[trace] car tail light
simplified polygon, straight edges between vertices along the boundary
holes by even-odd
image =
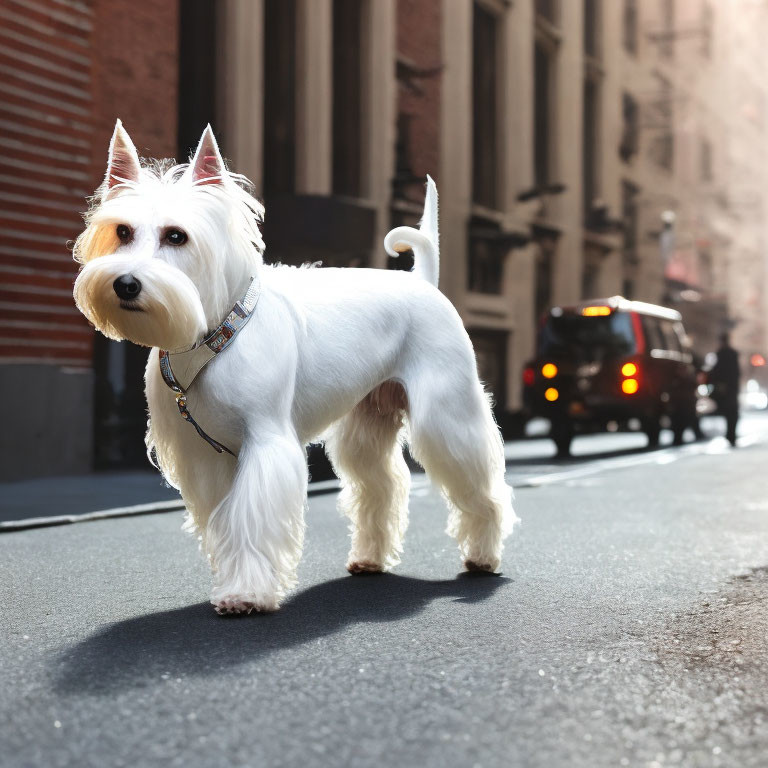
[[[530,367],[526,367],[523,371],[523,382],[525,386],[532,386],[535,382],[535,372],[534,368]]]
[[[622,381],[621,387],[622,391],[626,394],[631,395],[637,393],[639,386],[637,379],[631,378],[627,378]]]
[[[639,389],[639,376],[640,372],[638,364],[630,361],[623,364],[621,368],[621,374],[624,378],[621,382],[621,390],[626,395],[633,395],[637,393]]]
[[[544,378],[550,379],[554,378],[558,374],[558,370],[557,366],[552,363],[545,363],[541,369],[541,373]]]
[[[622,375],[626,377],[631,377],[635,376],[638,372],[638,366],[632,362],[628,362],[623,365],[621,369]]]

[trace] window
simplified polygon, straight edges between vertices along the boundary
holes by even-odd
[[[669,320],[651,316],[640,315],[647,348],[650,353],[655,350],[666,353],[663,357],[679,358],[684,350],[684,332],[682,328],[682,324]]]
[[[266,0],[264,14],[264,114],[270,117],[264,121],[264,148],[263,191],[265,196],[291,194],[295,191],[295,43],[296,17],[295,0]]]
[[[621,142],[619,148],[619,154],[622,160],[628,162],[638,153],[639,147],[639,107],[637,102],[630,94],[624,93],[622,97],[623,128]]]
[[[538,341],[538,352],[539,356],[561,355],[566,354],[577,359],[595,361],[607,359],[617,356],[634,354],[638,348],[631,315],[626,312],[613,312],[607,316],[587,317],[572,313],[565,313],[556,317],[550,315],[541,330]]]
[[[672,58],[674,54],[675,30],[675,4],[674,0],[661,0],[662,31],[660,38],[659,51],[662,56],[666,58]]]
[[[499,237],[499,226],[493,222],[475,218],[470,222],[469,233],[469,257],[468,288],[470,292],[498,295],[502,293],[503,264],[507,249]]]
[[[422,146],[425,139],[425,128],[431,132],[427,134],[436,138],[437,130],[431,131],[434,110],[429,106],[437,96],[442,67],[425,68],[400,53],[396,58],[395,67],[397,86],[397,109],[394,166],[394,174],[392,180],[392,201],[415,203],[421,211],[423,207],[424,189],[424,178],[421,172],[416,173],[414,146]],[[425,157],[420,157],[421,163],[428,162]],[[406,21],[412,21],[409,16]]]
[[[637,250],[638,238],[639,211],[638,206],[639,188],[625,180],[622,185],[622,212],[623,234],[623,253],[625,265],[633,265],[638,263],[638,254]]]
[[[560,3],[552,0],[548,2],[537,2],[534,23],[534,102],[533,106],[534,132],[534,185],[539,188],[547,186],[555,182],[555,144],[554,139],[556,114],[555,107],[557,101],[556,60],[560,43],[560,33],[553,25],[559,20]]]
[[[632,54],[636,54],[638,49],[638,0],[624,0],[623,25],[623,41],[625,50]]]
[[[660,325],[660,320],[655,317],[644,315],[640,315],[643,332],[647,349],[649,352],[655,349],[665,349],[666,343]]]
[[[673,120],[673,98],[671,82],[657,73],[656,78],[658,85],[658,95],[650,106],[649,121],[649,126],[658,131],[651,143],[650,150],[651,157],[658,166],[671,171],[674,165],[674,137],[672,128]]]
[[[600,275],[600,265],[596,260],[586,258],[584,264],[582,274],[581,295],[582,299],[589,299],[598,296],[598,283]]]
[[[599,4],[600,0],[584,0],[584,51],[586,55],[595,58],[599,58],[601,53],[599,41],[600,35],[600,9]]]
[[[582,207],[585,226],[595,226],[596,202],[600,196],[600,93],[603,74],[597,58],[600,54],[600,0],[583,0],[584,43],[585,65],[583,91],[582,120]]]
[[[600,195],[599,180],[599,156],[598,152],[599,140],[598,132],[599,128],[599,80],[587,78],[584,82],[583,127],[583,208],[585,223],[591,222],[596,201]]]
[[[639,262],[638,243],[639,221],[639,204],[640,189],[635,185],[626,181],[622,181],[622,241],[623,295],[628,298],[633,298],[635,291],[634,269]]]
[[[559,20],[559,4],[558,0],[535,0],[535,14],[553,25],[557,25]]]
[[[534,56],[534,168],[536,186],[543,186],[552,181],[553,172],[551,155],[552,151],[553,118],[552,111],[552,89],[553,69],[552,54],[545,43],[537,41],[535,45]]]
[[[683,324],[680,322],[674,322],[672,325],[677,341],[677,345],[681,352],[686,353],[691,352],[692,350],[691,340],[686,333]]]
[[[333,177],[332,188],[334,194],[355,197],[361,197],[362,143],[362,105],[361,76],[362,70],[361,43],[363,2],[359,0],[333,0]]]
[[[661,330],[665,341],[665,349],[674,352],[682,353],[682,348],[679,336],[676,332],[675,325],[672,321],[664,319],[660,323]]]
[[[498,119],[497,98],[497,44],[498,34],[496,17],[476,2],[473,11],[473,113],[474,117],[473,140],[473,199],[475,203],[491,208],[497,207],[497,178],[498,154],[497,123]]]
[[[651,154],[658,166],[669,171],[673,170],[674,160],[674,138],[671,130],[666,130],[660,135],[654,138],[652,145]]]

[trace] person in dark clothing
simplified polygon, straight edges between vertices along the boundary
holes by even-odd
[[[713,385],[712,396],[718,406],[718,413],[726,417],[727,427],[727,438],[731,445],[736,446],[736,429],[739,413],[739,406],[738,401],[740,382],[740,369],[737,351],[730,346],[728,333],[723,333],[720,338],[720,346],[717,352],[717,361],[708,374],[708,382]]]

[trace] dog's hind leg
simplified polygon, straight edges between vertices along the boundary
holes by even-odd
[[[443,492],[451,509],[447,532],[457,539],[467,570],[498,571],[504,539],[517,519],[512,508],[512,490],[505,482],[505,465],[502,441],[487,398],[475,376],[465,378],[463,388],[459,377],[453,377],[449,386],[442,384],[439,376],[426,377],[433,385],[430,391],[409,388],[411,440],[411,451],[433,481]]]
[[[302,548],[304,527],[303,514],[306,502],[307,472],[305,452],[295,435],[266,429],[259,436],[245,441],[238,457],[238,464],[231,490],[210,516],[204,539],[214,572],[214,585],[210,600],[220,614],[276,610],[286,590],[295,585],[295,575]]]
[[[389,380],[375,389],[333,427],[326,440],[326,448],[343,487],[339,502],[340,508],[351,520],[352,543],[347,565],[351,573],[383,571],[397,564],[408,519],[408,500],[410,484],[410,473],[403,457],[401,435],[407,405],[402,385]]]

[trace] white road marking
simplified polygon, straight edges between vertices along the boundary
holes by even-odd
[[[118,517],[157,513],[185,509],[182,500],[174,500],[107,509],[81,514],[77,514],[30,518],[14,521],[0,522],[0,533],[5,532],[18,531],[30,528],[45,527]]]
[[[663,465],[673,463],[683,458],[699,455],[717,455],[726,454],[735,450],[723,437],[716,437],[704,442],[693,443],[682,446],[666,448],[642,454],[630,456],[595,460],[587,465],[563,471],[517,478],[515,487],[539,487],[585,477],[608,471],[655,463]],[[744,448],[768,440],[768,433],[754,433],[737,439],[737,448]]]

